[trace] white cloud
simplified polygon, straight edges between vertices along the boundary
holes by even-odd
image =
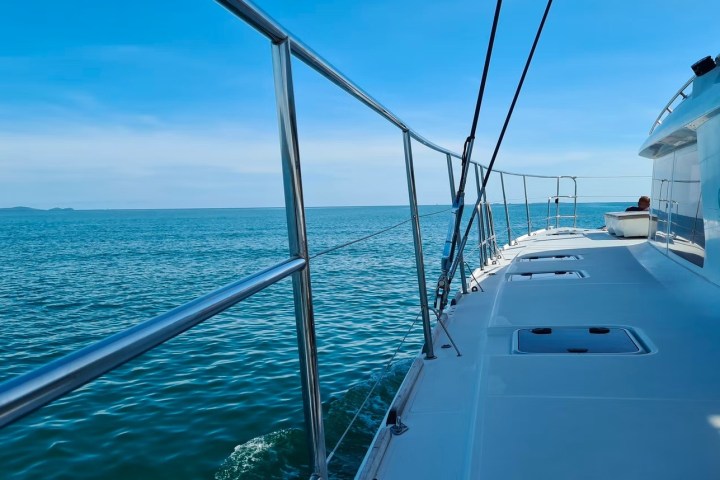
[[[277,133],[239,124],[190,126],[163,124],[152,118],[149,122],[131,121],[131,126],[114,124],[106,125],[83,123],[8,130],[0,133],[0,206],[24,205],[44,207],[60,206],[118,208],[282,206],[282,182]],[[318,128],[300,132],[300,145],[307,206],[406,204],[407,195],[402,137],[397,130],[375,131],[360,135],[357,129]],[[651,163],[637,157],[633,150],[613,147],[564,150],[558,147],[544,148],[541,153],[531,145],[516,145],[502,151],[496,169],[548,175],[564,174],[591,176],[612,174],[645,175],[650,173]],[[445,157],[413,142],[419,202],[427,204],[444,204],[450,200]],[[613,195],[647,193],[642,179],[628,183],[611,181]],[[552,185],[530,188],[535,196],[544,197],[552,193]],[[492,143],[479,140],[477,160],[483,161],[482,150]],[[491,199],[500,200],[498,189],[490,189]],[[509,198],[522,198],[516,190]]]
[[[166,167],[203,166],[221,168],[240,173],[280,173],[280,166],[277,160],[278,146],[267,135],[247,130],[236,131],[234,135],[229,131],[194,131],[190,129],[141,129],[112,126],[108,127],[78,126],[77,127],[41,132],[0,133],[0,166],[7,175],[20,175],[24,173],[40,174],[45,171],[61,170],[69,172],[101,168],[109,173],[130,176],[144,176],[155,168]]]
[[[40,128],[0,132],[0,206],[26,205],[39,207],[68,206],[83,208],[131,208],[282,205],[282,177],[277,134],[240,125],[198,126],[194,127],[170,125],[138,127],[78,124],[62,127],[55,125]],[[391,137],[353,140],[350,133],[336,132],[329,138],[301,138],[301,156],[308,204],[323,205],[337,201],[341,204],[385,203],[388,197],[374,191],[373,186],[388,179],[380,177],[389,169],[404,173],[401,137]]]

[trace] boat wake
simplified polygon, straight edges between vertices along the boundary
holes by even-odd
[[[276,431],[252,439],[235,447],[233,453],[228,457],[215,475],[215,480],[256,479],[279,478],[302,478],[302,466],[306,456],[304,432],[300,429],[290,428]]]
[[[325,412],[325,425],[328,453],[331,452],[364,401],[368,400],[338,449],[329,465],[331,478],[340,479],[353,478],[375,433],[378,426],[412,362],[412,358],[394,362],[378,383],[381,373],[374,374],[366,380],[354,385],[348,389],[331,397],[324,407]],[[257,437],[237,446],[215,474],[215,480],[308,478],[308,469],[306,462],[307,455],[304,430],[296,428],[286,428]]]

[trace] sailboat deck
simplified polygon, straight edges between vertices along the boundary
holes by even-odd
[[[643,239],[620,239],[598,230],[575,230],[568,235],[550,231],[519,239],[518,245],[504,249],[500,264],[475,275],[482,290],[464,295],[450,312],[446,324],[462,355],[457,356],[443,330],[436,330],[435,360],[418,360],[394,404],[408,430],[401,435],[390,435],[387,428],[380,431],[358,478],[388,479],[415,478],[542,479],[638,479],[717,478],[720,473],[720,368],[720,328],[716,319],[720,304],[719,288],[657,251]],[[517,329],[539,327],[624,327],[638,340],[645,352],[630,354],[594,353],[518,353],[516,341]],[[526,256],[556,254],[577,255],[573,260],[519,261]],[[555,271],[581,271],[580,276],[545,276],[511,275]]]

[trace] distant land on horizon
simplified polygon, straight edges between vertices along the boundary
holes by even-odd
[[[23,206],[18,206],[14,207],[6,207],[4,208],[0,207],[0,211],[17,211],[21,212],[36,211],[74,211],[75,209],[67,207],[67,208],[56,207],[48,209],[42,209]]]

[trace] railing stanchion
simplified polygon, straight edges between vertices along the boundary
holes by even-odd
[[[284,189],[290,254],[308,260],[308,251],[299,152],[291,63],[290,40],[286,40],[272,44],[272,58],[279,128]],[[328,478],[325,441],[320,392],[310,274],[309,263],[303,269],[292,274],[293,291],[300,362],[300,369],[306,429],[313,478],[324,480]]]
[[[492,208],[490,204],[485,200],[486,206],[486,213],[488,218],[488,222],[487,222],[489,226],[491,247],[493,252],[493,257],[496,261],[496,259],[500,258],[499,248],[497,242],[497,238],[496,233],[494,227],[494,218]]]
[[[450,154],[447,154],[446,156],[448,172],[448,176],[450,185],[451,198],[451,202],[454,201],[456,195],[455,186],[454,175],[452,163],[452,158]]]
[[[436,358],[434,354],[428,302],[426,284],[423,251],[419,218],[414,170],[411,146],[411,136],[409,130],[403,130],[403,138],[408,190],[411,213],[416,266],[420,299],[424,338],[425,344],[424,351],[427,359],[432,359]]]
[[[459,256],[460,273],[461,281],[461,290],[463,294],[467,294],[468,293],[467,286],[467,280],[466,273],[464,269],[464,261],[463,256],[461,253]]]
[[[549,230],[550,226],[550,203],[552,199],[552,196],[548,197],[547,209],[546,222],[546,230]]]
[[[575,228],[577,225],[577,181],[576,177],[571,177],[574,183],[574,197],[573,218],[573,227]]]
[[[485,264],[487,258],[486,251],[485,226],[483,204],[481,201],[478,206],[478,223],[479,245],[480,266],[481,270],[484,270],[486,263]],[[477,191],[478,198],[480,196],[481,190],[480,176],[477,163],[474,167]]]
[[[447,154],[446,155],[448,171],[448,175],[450,187],[451,197],[451,202],[453,202],[456,196],[455,187],[454,174],[452,164],[452,159],[451,155]],[[467,288],[467,281],[466,274],[463,267],[464,265],[463,253],[461,251],[459,254],[460,270],[462,294],[468,293]]]
[[[512,246],[513,242],[509,214],[508,203],[507,203],[505,187],[504,182],[504,176],[501,171],[500,176],[502,193],[505,213],[507,227],[508,237],[508,246]]]
[[[560,177],[557,177],[556,182],[556,195],[555,199],[556,209],[556,223],[555,227],[559,229],[560,214],[559,209],[560,209],[559,205],[560,191]]]
[[[482,202],[485,207],[486,223],[487,232],[488,250],[494,262],[498,255],[493,220],[491,207],[487,200],[487,189],[483,193],[483,198]],[[484,179],[484,167],[479,164],[480,173],[480,177]]]
[[[485,227],[485,237],[487,245],[487,253],[485,257],[486,265],[489,266],[490,264],[490,257],[494,257],[493,253],[491,249],[491,232],[489,222],[489,217],[487,211],[488,208],[486,190],[483,194],[481,204],[483,210],[481,213],[483,214],[485,221],[483,222]],[[478,165],[480,175],[480,179],[484,179],[484,169],[482,165]],[[481,184],[479,184],[478,188],[478,192],[480,192]]]
[[[521,177],[523,178],[523,182],[525,202],[526,213],[527,223],[527,227],[528,235],[530,235],[532,230],[531,223],[530,211],[529,208],[528,197],[526,181],[526,176],[524,175]]]

